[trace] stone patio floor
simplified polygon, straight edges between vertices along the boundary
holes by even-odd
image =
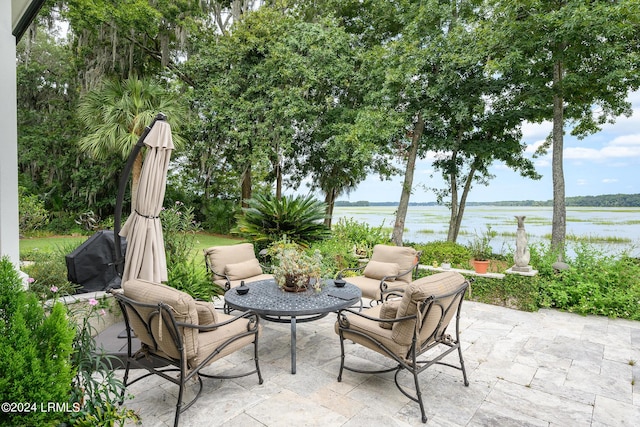
[[[592,316],[583,316],[546,309],[531,313],[479,303],[464,301],[461,322],[463,353],[470,383],[469,387],[463,387],[461,372],[444,366],[432,366],[419,376],[430,426],[640,426],[640,322]],[[297,374],[290,374],[290,325],[264,321],[259,346],[259,354],[264,383],[259,386],[256,375],[233,380],[204,379],[204,389],[198,401],[181,415],[180,426],[323,426],[421,426],[419,406],[399,392],[393,381],[393,373],[373,375],[345,371],[342,382],[336,381],[340,360],[339,338],[334,331],[335,313],[321,320],[297,325]],[[135,384],[126,390],[135,397],[124,404],[139,413],[142,426],[172,426],[178,387],[154,376]],[[394,366],[388,359],[352,343],[347,343],[347,364],[364,368]],[[212,365],[209,369],[218,373],[252,368],[252,347],[248,347]]]

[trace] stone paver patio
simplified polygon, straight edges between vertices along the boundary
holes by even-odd
[[[470,386],[464,388],[460,371],[442,366],[432,367],[419,376],[430,426],[640,426],[640,322],[591,316],[586,317],[550,310],[529,313],[465,300],[461,322],[463,350]],[[265,383],[259,386],[255,375],[234,380],[204,380],[204,390],[199,400],[181,416],[181,427],[198,426],[394,426],[421,425],[419,407],[399,392],[393,381],[393,374],[367,375],[345,371],[342,382],[336,381],[340,360],[339,340],[333,329],[336,316],[332,314],[322,320],[298,325],[298,374],[290,374],[289,325],[265,322],[259,347],[260,363]],[[128,388],[134,399],[126,401],[126,406],[137,411],[144,426],[173,426],[177,387],[159,378],[151,377]],[[361,367],[392,366],[391,362],[376,353],[352,344],[347,344],[347,363]],[[252,348],[247,348],[216,363],[209,369],[213,372],[229,371],[236,367],[251,368]]]

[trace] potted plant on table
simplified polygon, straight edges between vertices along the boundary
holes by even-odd
[[[315,290],[320,290],[322,283],[321,278],[321,268],[322,258],[320,252],[316,250],[313,254],[309,254],[296,244],[291,242],[287,242],[286,240],[277,242],[272,246],[270,251],[276,262],[272,269],[273,275],[279,287],[288,292],[299,292],[304,291],[311,287]]]
[[[493,251],[490,242],[493,236],[490,226],[487,226],[487,231],[478,235],[477,233],[469,247],[473,258],[473,263],[474,271],[479,274],[486,274],[489,266],[489,260],[493,253]]]

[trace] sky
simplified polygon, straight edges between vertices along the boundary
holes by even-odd
[[[631,93],[628,99],[633,104],[633,114],[629,117],[619,117],[614,124],[606,124],[600,132],[580,140],[570,135],[570,129],[566,129],[564,141],[564,161],[565,197],[610,194],[640,194],[640,91]],[[518,201],[525,200],[552,200],[553,196],[551,163],[552,157],[550,151],[547,155],[533,159],[536,169],[543,177],[537,181],[522,177],[503,164],[495,163],[489,171],[496,176],[486,187],[477,184],[470,190],[468,202]],[[349,194],[340,196],[337,200],[381,202],[397,202],[400,198],[403,176],[399,176],[387,181],[381,181],[378,176],[371,175]],[[422,186],[443,188],[445,184],[439,173],[433,174],[433,153],[429,153],[426,159],[417,161],[414,179],[414,190],[410,202],[435,202],[436,198],[432,191],[423,190]],[[552,128],[551,121],[540,124],[526,123],[523,127],[523,140],[527,145],[526,155],[532,157],[538,146],[542,144]]]

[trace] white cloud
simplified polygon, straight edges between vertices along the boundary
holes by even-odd
[[[601,161],[611,159],[616,159],[623,158],[627,159],[634,158],[640,158],[640,134],[632,134],[618,137],[612,140],[607,144],[600,148],[574,147],[569,147],[564,150],[564,159],[570,159],[592,160]]]
[[[576,182],[577,185],[579,186],[583,186],[588,184],[588,181],[585,179],[578,179]]]
[[[602,182],[607,184],[610,183],[616,183],[620,180],[613,178],[606,178],[602,180]]]

